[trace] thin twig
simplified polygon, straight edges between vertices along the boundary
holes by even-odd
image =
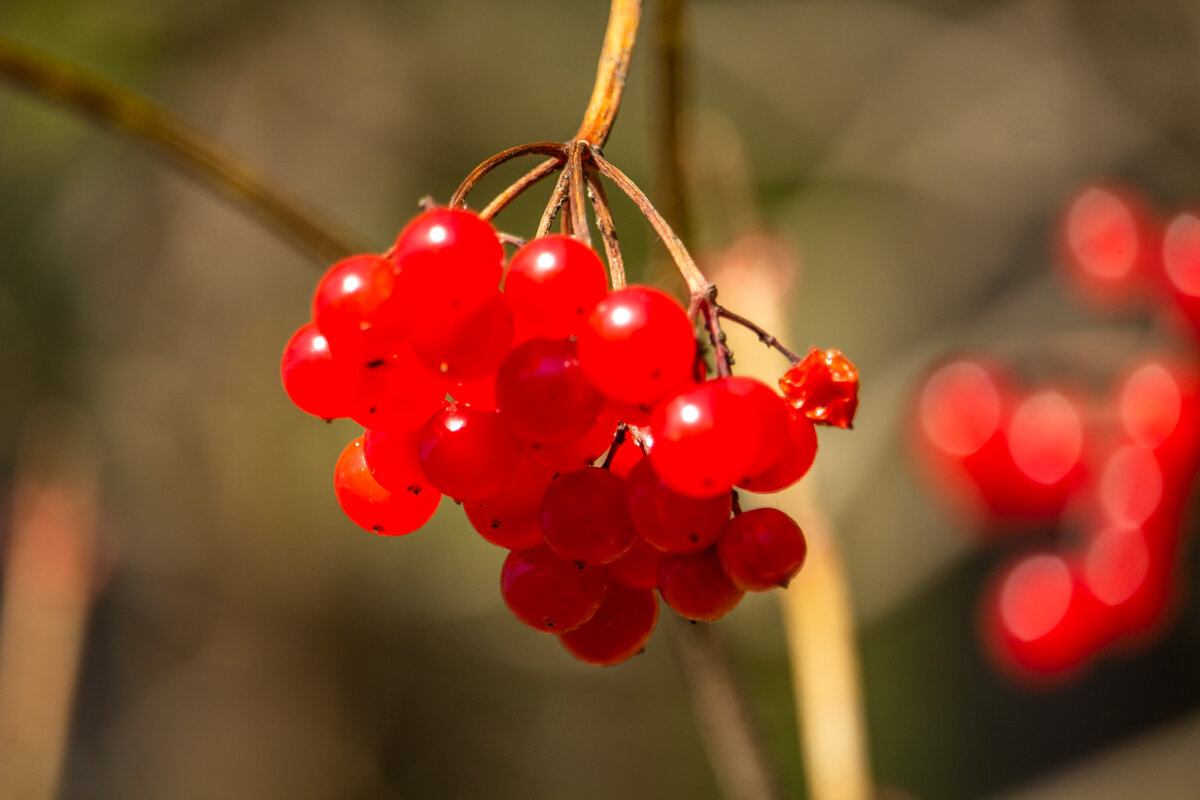
[[[0,75],[21,89],[90,117],[134,139],[152,145],[193,178],[234,205],[245,210],[283,236],[307,256],[322,264],[370,248],[271,182],[268,178],[191,127],[188,123],[165,108],[144,97],[56,59],[0,38]]]
[[[659,236],[667,249],[688,286],[693,301],[707,296],[711,287],[682,242],[638,186],[620,170],[605,159],[597,148],[592,147],[592,158],[599,173],[610,180],[631,199]]]
[[[574,141],[585,141],[600,148],[606,142],[619,109],[641,16],[641,0],[612,0],[609,18],[592,94],[581,125],[573,138]]]
[[[730,311],[717,303],[712,305],[718,317],[727,319],[750,330],[757,335],[762,343],[777,350],[790,360],[793,364],[798,363],[801,359],[797,354],[782,344],[776,337],[754,322],[740,315]]]
[[[564,166],[564,170],[560,174],[558,180],[544,211],[535,234],[535,238],[540,238],[547,234],[560,208],[567,197],[568,179],[568,171]]]
[[[575,142],[570,149],[567,163],[569,215],[572,236],[590,248],[592,245],[590,229],[587,218],[586,189],[586,181],[583,164],[583,155],[588,146],[586,142]]]
[[[618,424],[615,435],[604,461],[601,466],[602,469],[610,469],[618,450],[626,441],[629,429],[629,425],[623,422]]]
[[[473,169],[462,182],[451,197],[449,208],[464,208],[466,196],[488,173],[511,160],[527,155],[538,154],[565,158],[565,145],[554,142],[534,142],[509,148],[488,158]]]
[[[497,231],[497,237],[502,244],[510,245],[519,249],[526,244],[526,240],[522,237],[500,231]]]
[[[553,158],[543,162],[528,172],[496,196],[479,214],[482,219],[489,220],[505,208],[525,191],[550,174],[562,168],[565,161],[558,158]]]
[[[714,351],[714,359],[718,376],[723,377],[729,377],[732,373],[733,356],[726,343],[726,337],[720,325],[715,302],[715,287],[711,287],[709,294],[699,300],[698,309],[704,320],[705,328]]]
[[[623,259],[619,244],[617,232],[605,190],[593,166],[589,164],[585,169],[588,188],[597,227],[604,247],[612,289],[616,291],[626,287],[626,277]]]

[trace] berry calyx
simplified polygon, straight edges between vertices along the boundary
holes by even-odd
[[[500,575],[501,595],[511,612],[522,622],[538,631],[549,633],[560,633],[575,629],[593,617],[599,609],[606,593],[607,584],[604,569],[577,565],[559,558],[545,544],[529,549],[511,552],[505,560]]]

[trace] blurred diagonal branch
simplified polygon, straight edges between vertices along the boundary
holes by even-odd
[[[90,117],[139,142],[157,149],[193,178],[239,208],[245,210],[292,243],[300,252],[322,265],[355,252],[364,252],[371,249],[278,187],[253,167],[206,138],[169,110],[125,88],[102,79],[75,66],[0,37],[0,77],[38,97],[57,102],[67,108]]]

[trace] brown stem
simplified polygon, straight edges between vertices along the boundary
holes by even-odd
[[[540,238],[547,234],[560,208],[567,196],[568,180],[568,170],[564,168],[558,180],[544,211],[535,234],[535,238]]]
[[[450,208],[465,208],[466,195],[491,171],[513,159],[532,154],[555,156],[560,159],[565,158],[566,154],[564,144],[552,142],[534,142],[507,149],[488,158],[473,169],[454,192],[449,203]]]
[[[564,162],[556,157],[543,162],[528,172],[495,197],[479,214],[482,219],[489,220],[505,208],[525,191],[550,174],[562,168]]]
[[[782,344],[778,339],[756,323],[742,316],[732,312],[720,305],[714,303],[713,307],[718,317],[727,319],[750,330],[757,335],[760,341],[766,345],[777,350],[789,359],[793,364],[798,363],[801,359],[797,354]]]
[[[612,463],[619,449],[626,441],[629,429],[628,425],[622,422],[618,424],[613,441],[606,456],[601,468],[606,469],[610,469]]]
[[[600,148],[606,142],[619,109],[641,16],[641,0],[611,0],[610,13],[593,91],[581,125],[572,140],[585,141]]]
[[[655,230],[664,244],[688,286],[693,302],[700,298],[707,297],[711,289],[711,285],[701,272],[680,239],[642,191],[634,182],[602,156],[597,148],[593,147],[591,155],[599,173],[610,180],[627,195]]]
[[[572,235],[579,241],[591,248],[591,234],[587,219],[586,184],[583,162],[583,155],[588,145],[584,142],[575,142],[570,148],[566,173],[568,177],[568,195]]]
[[[605,251],[610,279],[613,291],[625,288],[626,284],[625,270],[615,225],[604,187],[593,167],[589,165],[586,169],[586,178],[597,226]]]
[[[732,373],[731,367],[733,362],[732,354],[726,343],[726,337],[720,326],[719,317],[716,311],[715,296],[715,287],[712,287],[707,295],[699,300],[698,305],[699,313],[703,316],[705,327],[714,351],[714,358],[718,377],[729,377]]]
[[[306,255],[323,264],[369,248],[269,181],[264,175],[191,128],[185,121],[152,101],[77,68],[0,38],[0,75],[21,89],[86,115],[126,135],[155,147],[200,183],[282,234]]]

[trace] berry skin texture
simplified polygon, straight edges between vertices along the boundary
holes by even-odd
[[[357,403],[358,383],[357,372],[332,356],[327,340],[311,321],[296,331],[286,345],[281,362],[281,376],[284,389],[293,403],[303,411],[326,420],[352,415]]]
[[[462,315],[479,308],[497,292],[502,272],[503,249],[491,225],[474,214],[465,210],[435,209],[418,215],[399,234],[391,254],[399,275],[399,289],[406,297],[415,298],[409,313],[412,330],[435,325],[447,315]]]
[[[312,318],[339,357],[368,361],[387,356],[404,337],[406,317],[401,296],[396,290],[396,278],[392,262],[378,256],[365,254],[352,256],[336,263],[326,272],[315,290],[312,306]]]
[[[697,349],[692,323],[683,307],[670,295],[648,286],[631,286],[609,294],[596,305],[578,338],[580,361],[585,374],[594,386],[611,400],[627,404],[651,404],[691,380]]]
[[[579,334],[593,308],[607,293],[606,271],[595,251],[569,236],[549,235],[529,242],[517,251],[510,261],[504,289],[517,324],[534,331],[537,336],[548,339],[564,339]]]
[[[371,476],[364,458],[364,437],[360,436],[345,447],[335,466],[334,487],[338,502],[344,512],[353,522],[364,529],[381,535],[396,536],[407,534],[417,530],[431,518],[439,503],[442,494],[429,487],[421,487],[414,491],[389,492]]]
[[[581,437],[595,424],[605,403],[604,399],[585,378],[579,363],[575,343],[569,340],[555,341],[543,339],[535,339],[521,345],[512,351],[499,370],[495,382],[496,402],[502,418],[516,434],[525,440],[547,444],[567,442]]]
[[[636,535],[628,514],[625,499],[625,480],[598,466],[586,468],[558,475],[546,491],[541,506],[541,526],[548,546],[561,558],[581,564],[602,565],[614,561],[631,547]]]
[[[656,625],[659,611],[658,601],[652,589],[635,589],[616,583],[610,583],[602,606],[593,618],[576,629],[560,635],[559,639],[564,648],[576,658],[593,666],[611,666],[621,663],[642,652]]]
[[[607,584],[603,568],[582,567],[557,557],[545,544],[530,549],[510,552],[502,566],[500,580],[501,594],[507,606],[517,619],[536,630],[547,633],[563,633],[577,628],[597,614],[605,596]]]
[[[784,395],[794,409],[804,414],[817,423],[847,429],[853,428],[853,421],[858,405],[859,378],[857,368],[836,349],[822,351],[814,347],[805,358],[786,372],[779,382]]]
[[[776,461],[761,472],[749,476],[741,480],[736,486],[756,493],[772,493],[780,491],[793,485],[806,475],[815,460],[818,442],[814,423],[801,413],[789,412],[788,424],[784,440],[785,444],[782,454]]]
[[[725,379],[718,378],[679,393],[656,408],[652,417],[650,428],[654,444],[648,456],[657,473],[667,485],[679,493],[694,497],[712,497],[728,493],[735,482],[744,478],[758,454],[761,437],[760,421],[753,414],[753,402],[745,396],[731,391]]]
[[[664,601],[681,616],[694,621],[712,622],[721,619],[740,602],[744,594],[726,575],[722,570],[715,547],[697,553],[683,554],[664,554],[659,560],[658,590]]]
[[[725,494],[709,498],[695,498],[680,494],[669,487],[656,473],[650,459],[643,459],[634,466],[627,480],[627,495],[630,518],[634,527],[644,541],[663,552],[684,553],[705,550],[716,542],[731,512],[731,497]]]
[[[736,586],[745,591],[761,592],[776,588],[784,588],[799,571],[807,555],[807,543],[797,523],[785,513],[774,508],[761,508],[745,512],[732,518],[723,528],[717,549],[721,566],[725,573]]]
[[[475,411],[452,402],[428,420],[420,431],[418,451],[422,471],[434,487],[457,500],[487,496],[501,488],[510,480],[519,458],[515,439],[496,412]]]

